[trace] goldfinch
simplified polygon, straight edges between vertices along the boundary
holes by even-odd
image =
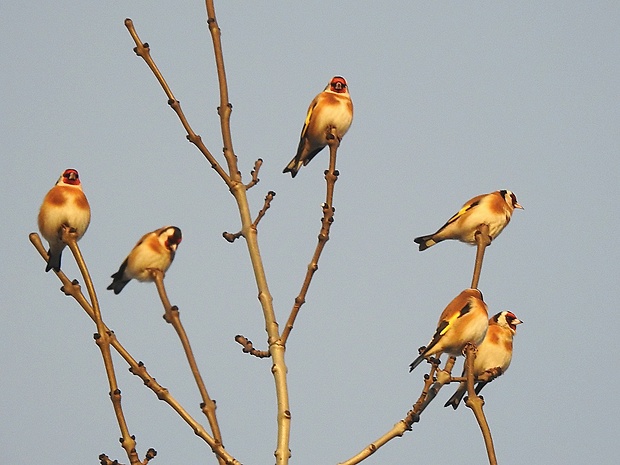
[[[164,273],[168,270],[174,258],[175,253],[178,246],[182,240],[181,230],[177,227],[173,226],[166,226],[151,232],[145,234],[138,242],[121,265],[118,271],[112,275],[113,281],[106,289],[113,290],[115,294],[119,294],[128,282],[132,279],[136,279],[143,282],[154,281],[150,272],[152,269],[160,270]]]
[[[334,76],[324,90],[314,98],[309,107],[301,135],[296,155],[286,167],[282,173],[290,172],[293,179],[301,167],[307,165],[328,143],[328,138],[333,138],[334,134],[340,141],[348,130],[352,122],[353,114],[353,108],[346,81],[343,77]]]
[[[488,326],[488,313],[487,306],[483,300],[482,293],[477,289],[468,288],[464,290],[450,302],[441,314],[435,334],[429,343],[420,354],[410,365],[410,372],[426,358],[433,355],[445,353],[457,356],[461,355],[467,343],[480,344],[484,339]]]
[[[62,226],[70,228],[76,232],[78,241],[84,235],[90,223],[90,207],[81,185],[78,172],[74,169],[66,169],[62,174],[55,185],[45,196],[38,215],[38,226],[42,236],[49,242],[49,258],[45,271],[54,270],[59,271],[61,267],[61,255],[66,245],[62,240]]]
[[[471,244],[475,244],[475,233],[480,225],[485,224],[489,227],[489,234],[492,240],[496,238],[509,223],[514,209],[524,209],[517,201],[515,194],[508,190],[500,190],[490,193],[477,196],[471,199],[435,233],[430,235],[415,238],[414,242],[420,245],[418,250],[422,251],[446,239],[454,239]]]
[[[489,326],[484,341],[479,345],[474,363],[474,376],[478,377],[488,370],[496,368],[501,368],[501,375],[507,370],[511,363],[513,347],[513,338],[516,333],[516,326],[522,323],[511,311],[504,311],[495,315],[489,319]],[[461,382],[452,397],[446,402],[445,407],[450,405],[456,410],[467,389],[465,382]],[[477,395],[488,382],[478,382],[475,389]]]

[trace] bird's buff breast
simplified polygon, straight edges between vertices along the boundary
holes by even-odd
[[[149,269],[158,269],[165,273],[171,265],[171,259],[168,253],[160,253],[143,253],[135,257],[131,257],[128,266],[131,270],[134,270],[133,277],[139,281],[152,281],[152,277]]]
[[[352,112],[350,108],[351,103],[349,99],[340,95],[328,94],[329,96],[324,108],[315,115],[317,127],[322,128],[321,132],[330,127],[335,127],[337,135],[340,139],[344,136],[350,127],[352,122]]]
[[[471,234],[467,237],[467,241],[475,245],[475,232],[480,224],[486,224],[489,228],[489,234],[493,240],[495,238],[499,235],[510,220],[510,216],[503,212],[495,213],[491,215],[482,213],[472,212],[472,215],[463,219],[463,229],[470,230]]]

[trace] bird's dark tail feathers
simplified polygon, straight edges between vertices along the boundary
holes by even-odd
[[[116,272],[113,276],[112,274],[113,281],[107,288],[107,290],[113,290],[114,294],[118,295],[130,280],[124,280],[122,279],[122,275],[120,276],[116,276],[117,274]]]
[[[454,410],[456,410],[465,394],[467,389],[465,383],[460,383],[459,386],[455,392],[445,404],[444,407],[452,406]]]
[[[59,253],[52,253],[51,248],[48,252],[48,256],[49,256],[47,264],[45,271],[48,272],[53,269],[57,272],[60,271],[61,265],[61,261],[62,251]]]
[[[415,238],[414,241],[415,243],[419,244],[419,251],[423,251],[437,243],[433,238],[433,235],[429,235],[427,236],[423,236]]]
[[[290,172],[292,177],[294,178],[297,174],[302,165],[303,164],[299,162],[296,157],[291,160],[291,162],[284,168],[283,173],[285,173]]]

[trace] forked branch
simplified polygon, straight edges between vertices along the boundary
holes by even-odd
[[[236,157],[234,153],[230,128],[230,117],[232,109],[228,96],[228,91],[221,39],[221,33],[217,20],[213,0],[206,0],[207,21],[212,40],[220,93],[220,103],[218,110],[220,118],[224,155],[229,167],[230,179],[229,189],[235,198],[239,210],[241,221],[241,232],[246,241],[258,292],[258,297],[263,313],[272,363],[271,370],[274,378],[277,407],[277,444],[274,454],[276,458],[276,465],[287,465],[290,457],[290,431],[291,417],[288,393],[287,370],[285,359],[285,346],[281,340],[277,321],[273,305],[273,299],[270,292],[258,244],[257,231],[252,225],[251,215],[247,198],[247,187],[241,183],[241,177],[238,170]]]
[[[137,465],[141,463],[139,459],[135,448],[136,444],[135,437],[130,434],[121,403],[121,392],[118,385],[110,348],[112,336],[110,331],[108,331],[102,319],[100,308],[92,280],[84,259],[77,243],[77,236],[76,231],[64,226],[62,228],[62,240],[70,249],[75,259],[89,293],[91,306],[93,310],[93,318],[97,328],[97,332],[94,336],[96,343],[100,350],[102,357],[109,386],[109,393],[115,414],[121,433],[121,444],[126,453],[129,460],[132,465]]]
[[[231,187],[231,180],[229,176],[223,169],[202,141],[201,137],[195,133],[186,118],[181,108],[180,102],[176,99],[172,91],[151,56],[149,44],[141,41],[134,27],[132,19],[126,18],[125,25],[134,41],[136,45],[134,52],[145,61],[159,82],[168,98],[168,103],[178,116],[187,134],[187,139],[196,146],[228,186]]]
[[[194,419],[176,400],[167,389],[160,385],[148,372],[142,362],[137,362],[118,340],[114,332],[103,323],[104,332],[109,338],[110,344],[127,363],[131,373],[141,378],[145,386],[152,390],[159,399],[165,402],[191,427],[195,434],[207,443],[218,457],[222,457],[227,465],[242,465],[210,436],[201,424]],[[69,280],[62,270],[56,272],[56,275],[62,283],[61,291],[75,299],[93,321],[96,321],[95,312],[93,308],[81,291],[81,287],[78,282]],[[49,257],[37,233],[31,233],[29,237],[32,244],[46,263]]]
[[[277,447],[275,453],[277,465],[288,464],[290,435],[290,416],[288,396],[287,371],[284,357],[285,349],[281,342],[271,294],[270,294],[258,245],[256,229],[252,228],[252,222],[247,197],[247,187],[242,183],[233,146],[230,128],[230,117],[233,105],[229,102],[227,82],[221,40],[221,32],[217,22],[213,0],[206,0],[207,22],[212,39],[218,79],[220,102],[218,109],[220,121],[224,157],[228,166],[228,173],[226,173],[205,146],[199,136],[194,133],[181,110],[180,106],[151,57],[148,44],[143,44],[135,30],[131,19],[126,19],[125,24],[136,45],[135,52],[143,58],[157,78],[168,98],[169,104],[176,112],[188,135],[188,139],[197,146],[225,182],[237,203],[241,219],[241,230],[239,234],[245,238],[258,290],[258,296],[263,312],[270,353],[273,361],[272,370],[276,387],[278,432]]]
[[[276,194],[274,191],[269,191],[265,198],[263,207],[261,209],[258,213],[257,216],[252,224],[252,229],[257,230],[258,225],[262,218],[265,216],[266,212],[270,207],[272,201]],[[232,243],[243,235],[242,231],[239,231],[236,233],[223,232],[222,235],[228,242]]]

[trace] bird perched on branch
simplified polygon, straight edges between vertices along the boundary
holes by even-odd
[[[38,226],[42,236],[49,242],[49,258],[46,268],[46,272],[52,269],[59,271],[61,267],[61,255],[66,245],[62,240],[62,228],[66,227],[75,232],[78,240],[85,234],[90,222],[90,207],[82,188],[77,169],[66,169],[62,174],[55,185],[45,196],[38,215]]]
[[[425,348],[421,348],[421,353],[410,365],[410,372],[414,369],[426,358],[430,356],[445,353],[456,356],[461,355],[468,342],[477,345],[483,341],[488,327],[488,311],[481,292],[477,289],[468,288],[464,290],[449,303],[440,316],[436,331],[430,342]]]
[[[328,140],[337,137],[339,142],[349,129],[353,116],[353,108],[346,81],[343,77],[334,76],[324,90],[314,98],[309,107],[301,135],[296,155],[286,167],[282,173],[290,172],[293,179],[301,167],[306,165],[328,144]]]
[[[113,281],[106,289],[113,290],[115,294],[119,294],[128,282],[132,279],[136,279],[143,282],[154,281],[150,270],[159,270],[165,273],[169,268],[174,258],[176,250],[182,239],[182,234],[180,228],[173,226],[166,226],[151,232],[145,234],[138,242],[121,265],[118,271],[112,275]]]
[[[509,223],[514,209],[524,209],[517,201],[515,194],[508,190],[499,190],[494,192],[477,196],[471,199],[437,231],[430,235],[415,238],[414,242],[420,245],[418,250],[422,251],[446,239],[454,239],[471,244],[476,244],[475,234],[480,225],[485,224],[489,227],[489,234],[492,240],[496,238]]]
[[[479,345],[474,363],[474,376],[478,377],[487,371],[497,368],[501,370],[499,374],[503,374],[507,370],[511,363],[513,348],[513,338],[516,333],[516,325],[523,323],[511,311],[504,311],[495,315],[489,319],[489,326],[484,341]],[[450,405],[456,410],[467,389],[465,382],[461,382],[456,391],[444,406],[446,407]],[[481,381],[476,384],[475,393],[479,394],[482,389],[489,382]],[[462,375],[465,376],[465,369]]]

